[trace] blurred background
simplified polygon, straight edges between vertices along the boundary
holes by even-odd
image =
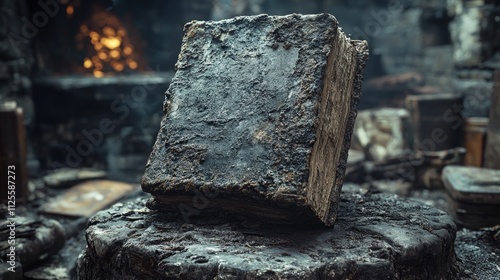
[[[339,0],[289,1],[281,0],[147,1],[117,0],[70,1],[66,0],[26,1],[4,0],[0,5],[1,34],[0,47],[0,101],[14,100],[23,109],[28,141],[28,167],[32,175],[63,167],[94,167],[136,180],[141,174],[151,147],[154,142],[162,113],[163,96],[173,75],[174,67],[180,48],[184,24],[192,20],[215,20],[237,16],[265,13],[273,15],[296,13],[331,13],[338,19],[344,32],[353,38],[367,40],[370,46],[370,59],[366,70],[361,109],[384,107],[404,108],[406,96],[412,94],[460,94],[464,97],[462,113],[464,117],[487,117],[494,70],[499,64],[500,12],[494,1],[441,0],[437,1],[373,0],[355,1]],[[109,120],[113,123],[109,129],[100,129],[101,120]]]

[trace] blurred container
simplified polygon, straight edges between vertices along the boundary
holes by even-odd
[[[451,94],[427,94],[425,95],[411,95],[406,98],[406,104],[409,111],[413,127],[414,145],[414,149],[418,151],[433,152],[438,151],[449,150],[460,146],[462,134],[462,128],[463,120],[461,114],[461,110],[463,102],[463,96]]]
[[[0,202],[7,202],[8,192],[8,186],[7,181],[15,181],[15,188],[16,204],[20,202],[25,202],[29,197],[27,184],[28,180],[27,169],[26,131],[25,130],[23,112],[21,108],[17,107],[16,102],[6,102],[0,105],[0,182],[2,187],[0,191]],[[9,171],[14,171],[10,174],[15,176],[9,178]],[[9,168],[9,166],[14,166],[14,168]]]
[[[430,189],[443,189],[444,185],[442,179],[442,175],[443,169],[450,165],[463,165],[466,151],[462,146],[449,150],[429,152],[417,152],[416,157],[421,159],[422,164],[417,167],[416,170],[417,175],[416,177],[415,186]]]
[[[497,70],[494,75],[494,81],[493,90],[491,94],[491,101],[489,119],[487,136],[487,140],[485,148],[484,161],[484,167],[494,169],[500,169],[500,70]]]
[[[486,137],[488,122],[488,118],[475,117],[465,119],[464,128],[464,145],[467,151],[464,160],[464,164],[469,166],[482,167],[483,165],[485,145],[486,143]]]
[[[448,166],[443,170],[442,179],[445,187],[448,193],[448,197],[447,201],[450,214],[454,217],[455,222],[468,228],[475,229],[479,229],[485,227],[491,227],[500,224],[500,171],[498,170],[474,167],[460,166]]]

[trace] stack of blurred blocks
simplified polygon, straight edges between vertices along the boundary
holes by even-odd
[[[450,213],[453,215],[456,222],[470,228],[476,229],[484,227],[494,226],[500,224],[500,170],[495,170],[475,167],[455,166],[447,166],[443,171],[442,179],[449,194],[448,204],[450,208]]]

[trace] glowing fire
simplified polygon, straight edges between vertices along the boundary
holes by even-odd
[[[86,72],[91,73],[97,78],[100,78],[107,74],[118,72],[123,72],[129,70],[138,70],[140,66],[134,47],[131,43],[126,31],[123,27],[119,19],[114,15],[105,11],[101,11],[94,14],[89,22],[80,26],[80,31],[76,38],[80,49],[88,48],[87,56],[83,60],[83,66]]]

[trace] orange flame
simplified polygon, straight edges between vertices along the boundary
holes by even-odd
[[[87,44],[88,51],[87,56],[83,60],[82,66],[86,72],[91,73],[97,78],[116,72],[122,72],[128,70],[139,70],[140,64],[134,48],[126,31],[123,27],[119,19],[114,15],[105,11],[101,11],[94,14],[88,23],[80,25],[80,31],[77,37],[78,46],[82,47]]]

